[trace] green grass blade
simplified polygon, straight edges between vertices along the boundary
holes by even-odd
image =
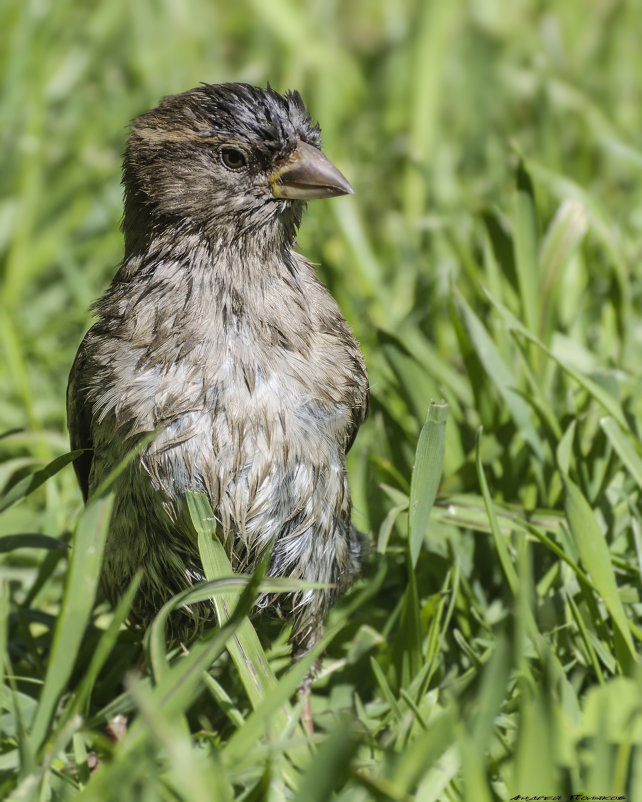
[[[419,435],[411,481],[408,519],[409,523],[408,541],[411,568],[415,567],[428,526],[431,511],[440,483],[444,453],[446,422],[448,415],[448,404],[441,402],[430,402],[425,422]]]
[[[438,393],[437,385],[431,377],[425,367],[416,360],[414,354],[410,353],[396,335],[379,329],[377,336],[380,350],[397,379],[410,408],[418,421],[425,420],[427,400]]]
[[[420,618],[420,607],[415,570],[409,564],[408,569],[408,581],[403,596],[398,629],[394,642],[392,658],[392,664],[394,668],[393,682],[398,692],[403,687],[409,687],[412,681],[422,668],[422,632]]]
[[[270,667],[255,630],[248,619],[244,619],[237,628],[234,637],[228,644],[228,649],[235,664],[252,705],[256,707],[260,701],[276,684],[276,679]],[[198,534],[198,544],[206,577],[210,580],[234,574],[224,549],[217,535],[215,518],[207,497],[202,494],[188,493],[187,501],[192,522]],[[223,625],[229,618],[234,608],[235,600],[231,597],[223,596],[213,598],[219,625]]]
[[[571,462],[573,441],[575,436],[576,426],[577,421],[573,420],[568,427],[558,444],[556,451],[556,457],[559,468],[563,475],[569,473]]]
[[[214,762],[201,751],[193,748],[189,734],[182,731],[164,709],[155,704],[152,694],[140,684],[131,688],[132,695],[148,732],[160,743],[167,758],[168,772],[170,783],[183,798],[195,802],[210,802],[214,799],[224,802],[232,802],[234,796],[231,784],[218,760]]]
[[[480,427],[477,434],[476,455],[476,465],[478,478],[494,543],[505,575],[512,593],[516,595],[518,587],[517,573],[509,554],[503,534],[500,528],[481,460],[481,441],[483,431]]]
[[[89,665],[77,689],[71,702],[64,711],[61,719],[63,723],[71,716],[77,712],[87,713],[89,708],[89,701],[96,681],[101,670],[116,644],[119,632],[126,619],[143,576],[139,572],[134,578],[118,603],[108,627],[104,632],[93,652]]]
[[[77,732],[73,736],[73,744],[74,760],[78,776],[78,781],[81,788],[86,785],[90,778],[90,772],[88,764],[88,759],[87,752],[83,736]]]
[[[181,607],[210,600],[217,593],[240,595],[247,585],[248,576],[232,576],[199,584],[183,591],[166,602],[155,617],[146,634],[145,639],[149,662],[155,681],[159,682],[169,669],[166,657],[166,627],[170,614]]]
[[[302,658],[292,665],[284,675],[280,676],[278,682],[246,719],[243,727],[239,728],[230,738],[223,752],[223,758],[228,766],[245,758],[256,743],[258,738],[267,730],[278,740],[278,735],[291,725],[292,709],[289,704],[289,700],[296,692],[316,661],[336,634],[338,630],[331,630],[325,634],[321,642]]]
[[[62,606],[56,626],[48,668],[38,710],[31,734],[31,744],[34,751],[38,750],[47,736],[48,727],[56,706],[72,670],[97,589],[102,555],[113,504],[113,495],[109,495],[90,501],[79,519],[71,552],[71,558]]]
[[[258,592],[271,593],[294,592],[304,589],[327,589],[328,585],[321,583],[304,582],[285,578],[271,578],[258,582],[255,576],[233,574],[223,578],[200,583],[186,589],[166,602],[155,617],[146,634],[145,639],[149,662],[156,682],[160,682],[169,671],[166,653],[166,624],[171,613],[181,607],[203,602],[222,596],[239,597],[238,603],[234,608],[234,614],[239,603],[244,610],[250,610]]]
[[[22,548],[30,548],[41,549],[50,551],[61,550],[65,550],[69,548],[69,544],[62,540],[46,535],[35,533],[20,534],[0,536],[0,553],[4,553]]]
[[[620,287],[619,305],[624,319],[629,314],[631,305],[629,277],[618,236],[618,227],[605,210],[605,208],[597,198],[578,183],[560,172],[558,173],[529,158],[528,168],[531,175],[554,193],[561,201],[572,199],[581,203],[587,215],[591,234],[599,240],[609,255],[610,266]]]
[[[76,450],[60,456],[56,458],[43,468],[24,478],[18,482],[5,494],[0,499],[0,513],[22,500],[41,486],[49,479],[65,467],[83,452],[83,450]]]
[[[533,334],[503,305],[486,292],[486,296],[503,318],[510,328],[518,332],[528,340],[536,345],[554,361],[571,377],[587,390],[592,397],[612,416],[624,427],[628,426],[620,404],[613,396],[594,380],[578,371],[568,362],[555,353]]]
[[[195,642],[188,655],[175,662],[160,678],[152,693],[154,704],[162,706],[170,717],[181,714],[192,704],[202,689],[203,684],[202,675],[225,648],[228,640],[233,636],[236,626],[251,607],[251,599],[242,604],[243,596],[241,596],[234,613],[227,623],[208,638]],[[122,750],[135,752],[146,739],[145,728],[135,721],[122,743]]]
[[[541,282],[541,302],[539,324],[536,332],[540,338],[546,342],[553,326],[554,294],[555,286],[562,270],[577,250],[588,229],[587,216],[583,205],[575,199],[567,199],[562,202],[548,229],[543,242],[539,258],[539,273],[542,277]]]
[[[453,704],[437,715],[430,723],[427,731],[423,731],[404,748],[396,764],[388,768],[384,768],[383,776],[388,779],[398,795],[398,799],[403,800],[414,798],[411,794],[417,780],[425,775],[427,771],[431,769],[454,740],[454,734],[457,718],[457,714]]]
[[[5,684],[5,661],[8,660],[7,650],[8,640],[8,626],[10,610],[10,603],[8,582],[3,579],[0,583],[0,693],[6,693],[11,694],[11,692]],[[0,718],[0,737],[3,733],[2,721]]]
[[[466,302],[462,296],[457,295],[457,304],[459,308],[472,345],[487,374],[488,379],[496,388],[510,412],[521,435],[530,445],[538,459],[543,459],[543,448],[541,440],[533,424],[529,405],[516,393],[512,389],[516,383],[516,379],[512,372],[505,363],[497,347],[477,316]]]
[[[445,90],[444,72],[445,58],[451,33],[461,13],[460,4],[438,3],[419,6],[419,13],[415,18],[412,39],[412,59],[409,73],[414,79],[410,82],[408,107],[409,125],[409,144],[412,160],[408,162],[403,178],[403,197],[404,213],[410,222],[424,213],[429,183],[420,166],[433,159],[433,149],[438,137],[440,118],[438,114],[441,99]]]
[[[386,678],[384,673],[376,659],[371,657],[370,660],[370,665],[383,696],[390,710],[397,720],[401,721],[401,711],[395,696]]]
[[[334,727],[326,736],[323,743],[309,764],[308,769],[302,778],[294,802],[327,802],[338,782],[347,772],[360,740],[358,733],[351,719],[346,719],[337,722]]]
[[[223,686],[213,677],[209,673],[205,673],[203,678],[208,689],[218,705],[234,725],[237,729],[243,726],[246,721]]]
[[[391,508],[386,515],[379,528],[376,548],[378,553],[385,554],[387,549],[391,534],[394,526],[400,514],[408,509],[409,501],[407,500]]]
[[[535,787],[544,795],[554,795],[559,789],[559,782],[555,768],[554,747],[554,739],[542,694],[537,692],[531,699],[528,694],[523,694],[519,722],[519,734],[515,758],[515,768],[514,789]]]
[[[579,633],[586,650],[589,659],[600,684],[604,684],[604,676],[595,650],[591,642],[587,628],[583,620],[580,612],[572,596],[569,594],[567,600],[574,620],[578,628]]]
[[[638,662],[624,609],[620,598],[608,548],[603,534],[588,503],[579,489],[568,477],[563,477],[566,491],[566,511],[570,528],[584,567],[598,590],[612,618],[615,633],[618,633],[628,653],[627,665],[633,662]]]
[[[538,245],[537,218],[535,208],[534,190],[530,177],[521,162],[517,171],[517,186],[513,206],[514,258],[522,306],[526,324],[531,330],[536,331],[540,308],[539,295],[539,282],[537,257]]]
[[[642,489],[642,459],[637,452],[635,445],[636,441],[622,430],[616,421],[611,418],[606,417],[601,419],[600,424],[613,446],[616,452],[635,480]]]

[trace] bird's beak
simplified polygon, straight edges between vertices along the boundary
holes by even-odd
[[[304,200],[320,199],[354,193],[350,184],[337,168],[315,147],[300,141],[294,151],[272,174],[269,179],[273,196],[277,198]]]

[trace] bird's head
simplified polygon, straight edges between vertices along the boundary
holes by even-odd
[[[205,85],[186,92],[164,98],[158,107],[134,119],[124,159],[123,180],[125,187],[125,234],[140,242],[154,229],[170,224],[184,228],[203,231],[218,239],[237,240],[249,235],[267,240],[293,238],[306,200],[352,193],[351,185],[321,151],[320,128],[312,123],[299,94],[293,91],[282,95],[270,88],[264,89],[244,84]]]

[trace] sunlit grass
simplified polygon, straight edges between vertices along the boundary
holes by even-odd
[[[639,669],[642,554],[641,348],[642,88],[639,79],[640,2],[495,3],[371,2],[143,2],[47,3],[7,1],[0,7],[0,165],[0,433],[0,617],[1,731],[0,797],[33,800],[403,800],[480,802],[546,794],[618,795],[642,801],[642,674]],[[236,608],[229,623],[188,649],[166,652],[160,617],[145,636],[122,629],[128,601],[113,612],[94,590],[110,501],[108,492],[83,511],[73,472],[65,460],[64,397],[68,369],[89,319],[88,307],[103,289],[121,258],[119,166],[128,120],[172,92],[226,79],[299,89],[323,129],[324,149],[354,184],[356,195],[310,206],[298,239],[343,308],[366,353],[372,389],[371,414],[349,456],[355,522],[374,544],[367,573],[333,610],[327,628],[324,662],[312,689],[313,737],[302,730],[296,690],[307,665],[290,666],[286,630],[245,616],[266,577],[230,578],[195,517],[210,581],[201,591]],[[105,723],[119,712],[129,715],[128,733],[117,746],[105,734]]]

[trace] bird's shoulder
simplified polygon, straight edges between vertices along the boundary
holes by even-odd
[[[320,279],[313,265],[298,254],[301,263],[305,265],[305,285],[304,292],[313,315],[312,336],[312,353],[317,357],[313,361],[319,370],[318,385],[336,401],[346,404],[352,409],[350,423],[346,431],[345,452],[349,451],[360,427],[367,417],[369,408],[369,384],[365,360],[357,340],[350,326],[344,317],[337,302]]]
[[[93,441],[91,431],[92,415],[91,406],[88,396],[87,371],[88,343],[91,338],[89,331],[82,342],[77,353],[69,375],[66,395],[67,409],[67,421],[70,437],[70,443],[72,450],[84,449],[84,451],[74,462],[74,467],[84,499],[87,500],[89,488],[89,478],[93,457]]]

